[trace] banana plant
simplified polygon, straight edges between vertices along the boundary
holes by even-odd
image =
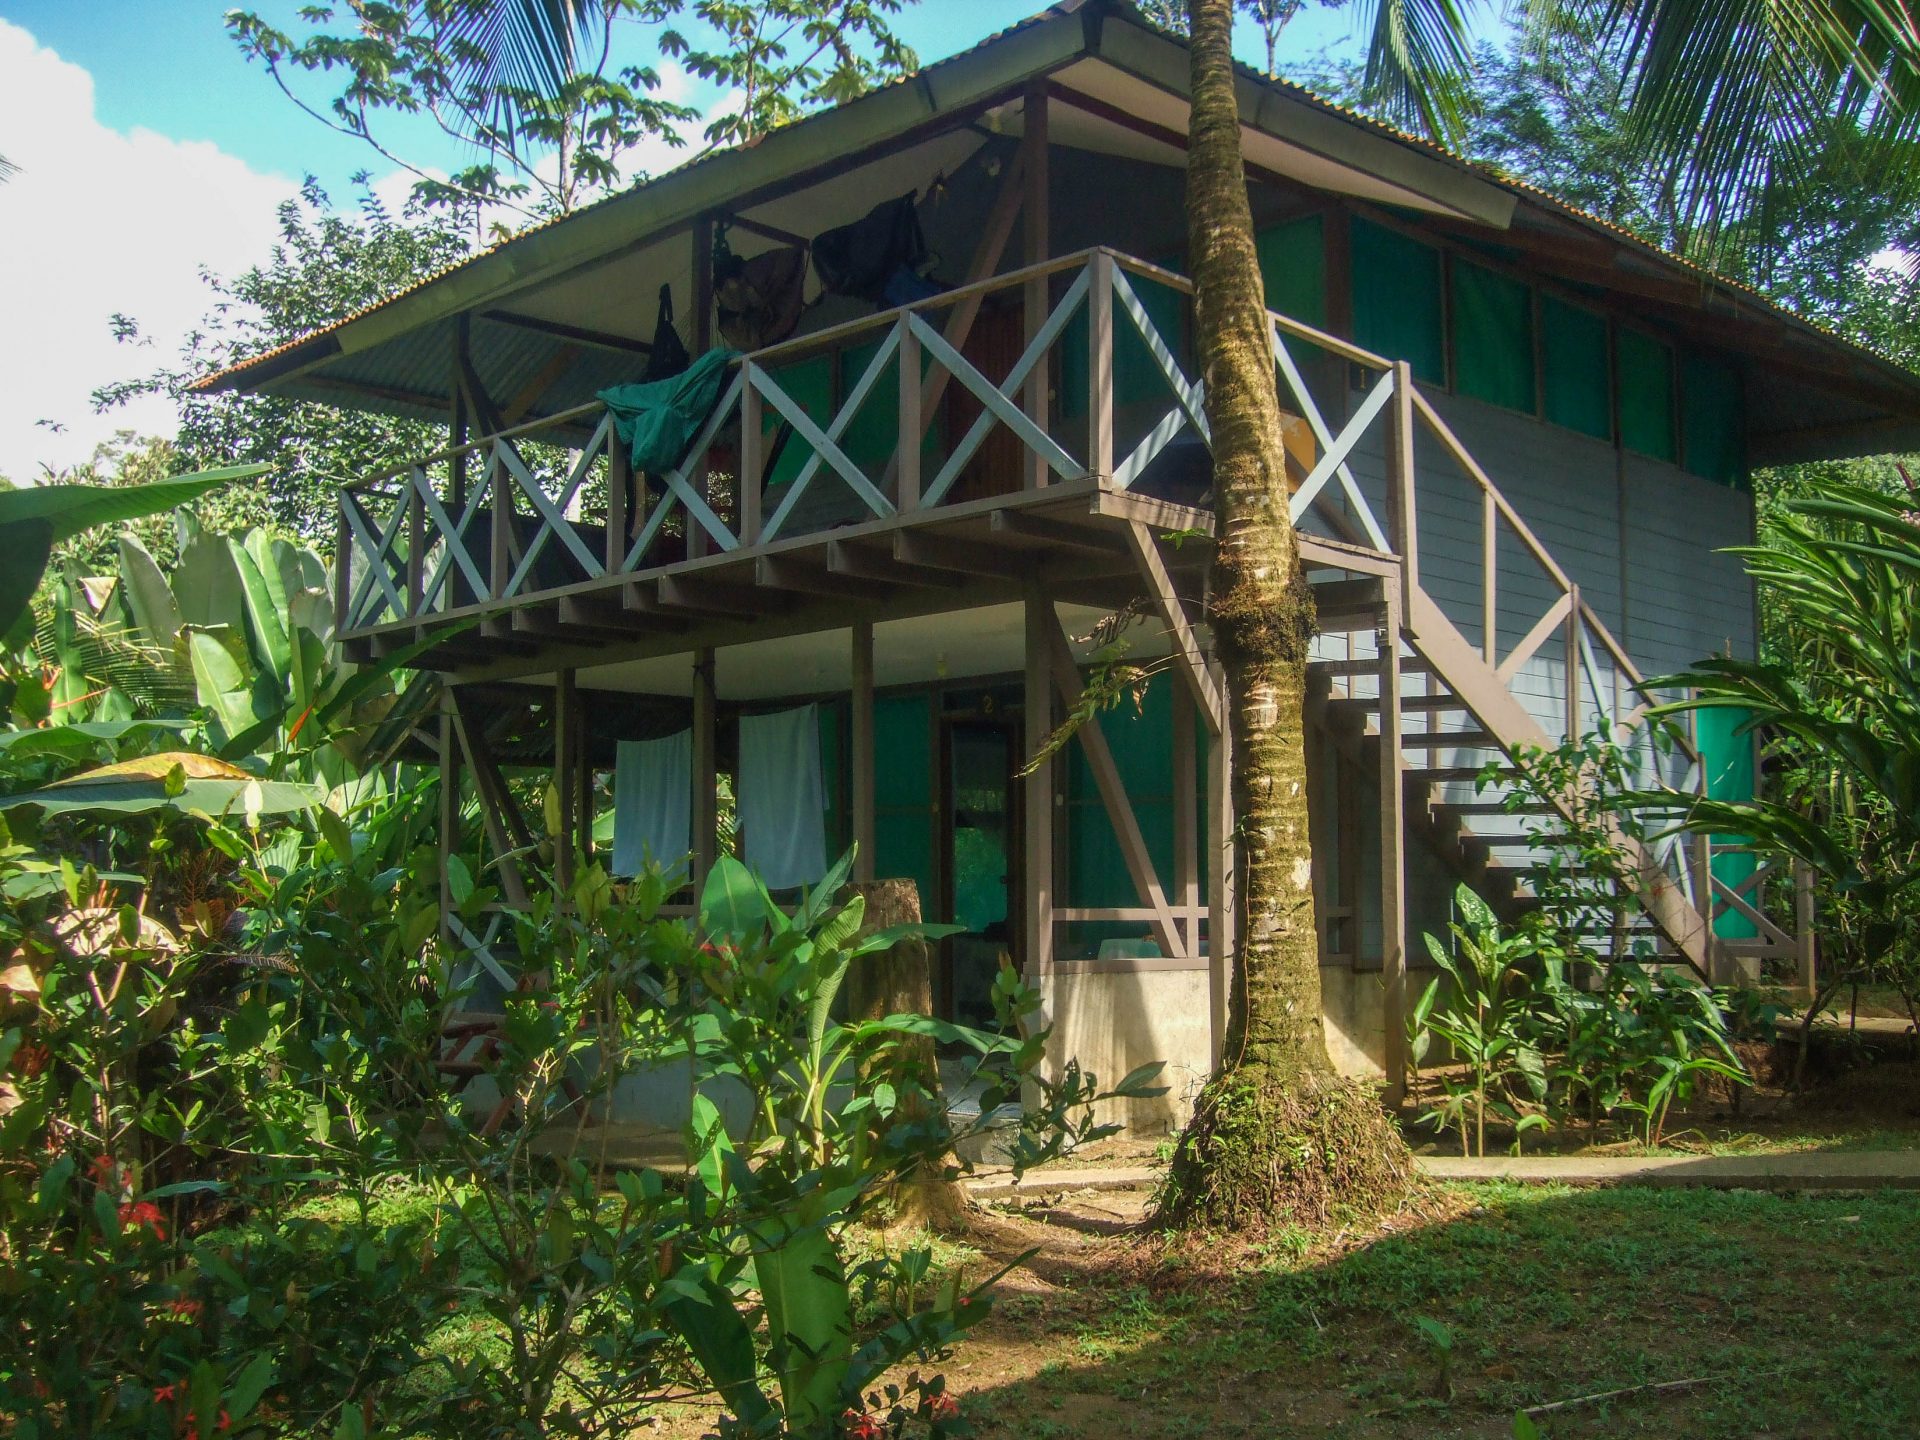
[[[116,487],[61,483],[0,490],[0,551],[9,557],[8,565],[0,570],[0,632],[15,649],[28,638],[19,629],[30,613],[32,598],[38,589],[54,545],[95,526],[136,519],[185,506],[218,486],[264,473],[267,467],[258,464],[219,468],[137,486]]]
[[[949,1280],[925,1304],[896,1305],[890,1322],[865,1338],[856,1335],[856,1313],[879,1271],[848,1261],[844,1233],[891,1182],[920,1165],[949,1163],[956,1137],[943,1095],[929,1094],[908,1105],[907,1080],[864,1082],[862,1076],[900,1073],[884,1063],[890,1049],[909,1037],[927,1037],[974,1057],[976,1076],[987,1084],[981,1116],[1026,1084],[1038,1099],[1026,1109],[1022,1126],[1052,1139],[1016,1148],[1016,1157],[1055,1154],[1061,1144],[1111,1132],[1092,1123],[1092,1102],[1113,1095],[1151,1095],[1158,1065],[1143,1067],[1104,1095],[1090,1075],[1049,1082],[1036,1073],[1047,1037],[1018,1031],[1038,999],[1007,972],[999,1032],[980,1031],[914,1013],[850,1022],[834,1019],[836,998],[852,966],[910,937],[938,938],[957,926],[911,925],[866,931],[863,898],[839,899],[853,858],[849,851],[789,915],[745,866],[728,856],[715,863],[700,898],[701,953],[708,963],[697,983],[712,1002],[691,1015],[686,1039],[697,1078],[734,1082],[749,1096],[748,1114],[731,1128],[704,1089],[696,1088],[688,1130],[689,1206],[710,1242],[665,1279],[664,1312],[746,1435],[822,1434],[865,1405],[868,1390],[885,1370],[913,1356],[929,1356],[987,1312],[982,1292]]]

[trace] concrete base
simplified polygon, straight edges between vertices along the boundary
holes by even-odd
[[[1110,1085],[1138,1066],[1156,1061],[1165,1062],[1160,1081],[1168,1093],[1152,1100],[1109,1102],[1095,1108],[1099,1123],[1117,1123],[1136,1136],[1176,1132],[1185,1122],[1212,1065],[1208,974],[1204,969],[1127,972],[1055,972],[1038,982],[1044,1000],[1044,1023],[1052,1028],[1046,1056],[1049,1075],[1058,1076],[1069,1058]]]
[[[1320,967],[1328,1052],[1337,1071],[1344,1075],[1377,1080],[1384,1077],[1386,1049],[1385,992],[1381,971],[1357,971],[1345,965]]]

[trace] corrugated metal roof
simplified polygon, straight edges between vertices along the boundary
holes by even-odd
[[[1439,144],[1332,101],[1295,82],[1270,78],[1244,65],[1237,66],[1243,79],[1368,132],[1412,149],[1466,176],[1509,192],[1550,215],[1589,229],[1641,256],[1661,269],[1678,270],[1705,286],[1716,287],[1778,320],[1868,361],[1913,391],[1920,407],[1920,377],[1825,326],[1789,311],[1753,287],[1716,273],[1531,184],[1464,157]],[[338,321],[201,380],[192,388],[203,391],[266,386],[294,369],[341,353],[338,338],[367,318],[460,275],[512,258],[533,239],[562,226],[573,225],[692,173],[735,161],[757,148],[759,140],[708,152],[629,190],[606,197],[572,214],[544,221],[419,280],[411,286]],[[1041,24],[1085,11],[1121,20],[1177,44],[1183,38],[1155,27],[1127,0],[1062,0],[1057,4],[989,36],[962,51],[851,100],[803,119],[777,133],[784,136],[917,83],[980,55]],[[519,346],[496,335],[489,340],[488,380],[502,384],[498,394],[516,394],[512,374],[532,374],[552,353],[552,342],[528,336]],[[432,370],[431,389],[444,386],[445,347],[421,343],[404,368],[418,370],[423,381]],[[634,369],[604,355],[581,366],[583,372],[627,379]],[[328,364],[328,390],[350,382],[357,369],[348,356]],[[275,388],[286,394],[305,392],[308,387],[295,378]],[[398,389],[390,368],[382,372],[379,384]],[[557,385],[553,393],[583,391],[583,384]],[[432,322],[420,326],[422,341]]]

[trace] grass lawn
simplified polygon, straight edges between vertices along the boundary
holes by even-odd
[[[1909,1437],[1920,1433],[1920,1343],[1912,1277],[1920,1271],[1920,1194],[1793,1196],[1740,1192],[1434,1186],[1410,1210],[1355,1234],[1278,1236],[1251,1252],[1216,1246],[1172,1249],[1131,1229],[1145,1196],[1090,1194],[1048,1212],[988,1211],[978,1244],[994,1255],[1039,1245],[1030,1273],[1009,1278],[994,1315],[965,1342],[946,1373],[983,1435],[1114,1440],[1125,1437],[1324,1435],[1330,1437],[1511,1436],[1514,1410],[1656,1382],[1695,1381],[1538,1415],[1544,1436]],[[1450,1365],[1416,1323],[1424,1316],[1451,1332]]]

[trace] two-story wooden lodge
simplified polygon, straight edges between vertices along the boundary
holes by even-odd
[[[537,841],[545,821],[515,806],[507,776],[530,766],[557,782],[561,853],[592,843],[621,867],[689,852],[696,877],[716,854],[718,823],[774,884],[808,880],[852,841],[863,877],[912,876],[928,916],[965,927],[941,948],[936,991],[945,1013],[975,1019],[1003,956],[1043,989],[1057,1049],[1106,1075],[1164,1058],[1174,1090],[1129,1118],[1147,1128],[1173,1120],[1216,1057],[1234,944],[1226,763],[1204,606],[1211,475],[1183,270],[1187,54],[1120,0],[1071,0],[887,87],[527,232],[340,323],[216,376],[206,384],[446,422],[449,443],[341,491],[338,627],[351,653],[374,656],[445,632],[422,661],[448,684],[435,747],[446,776],[476,792],[499,855]],[[1638,679],[1757,642],[1753,586],[1722,548],[1752,536],[1751,467],[1920,446],[1920,379],[1549,197],[1276,81],[1241,77],[1244,149],[1295,471],[1293,508],[1323,616],[1311,756],[1329,1041],[1342,1064],[1400,1080],[1406,979],[1462,876],[1517,905],[1543,816],[1511,816],[1473,777],[1511,749],[1633,717]],[[1646,853],[1658,943],[1705,974],[1806,959],[1793,924],[1761,903],[1764,871],[1692,842]],[[660,371],[663,285],[691,354],[732,346],[672,448],[639,473],[600,392]],[[1131,658],[1156,661],[1141,703],[1104,713],[1055,758],[1022,771],[1080,692],[1096,627],[1119,610]],[[1752,749],[1704,728],[1662,763],[1679,786],[1751,786]],[[513,960],[463,927],[459,935],[508,984]],[[499,867],[510,900],[526,884],[510,859]]]

